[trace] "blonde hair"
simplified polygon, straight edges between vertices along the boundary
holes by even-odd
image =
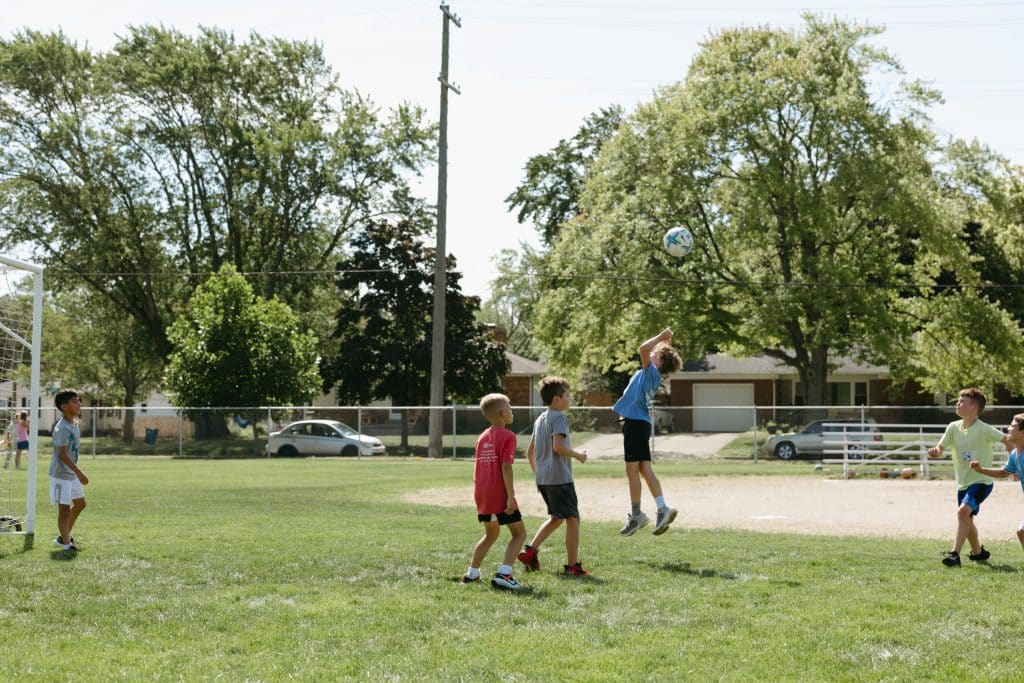
[[[480,402],[480,408],[485,417],[489,420],[494,420],[498,418],[503,407],[510,407],[510,400],[506,395],[499,393],[491,393],[483,397]]]

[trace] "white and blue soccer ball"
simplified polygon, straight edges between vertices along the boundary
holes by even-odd
[[[666,250],[674,257],[681,257],[685,256],[691,252],[693,247],[693,236],[687,228],[683,227],[676,227],[667,231],[663,239],[663,244]]]

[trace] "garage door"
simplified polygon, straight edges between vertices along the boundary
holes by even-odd
[[[753,419],[752,410],[754,403],[754,384],[694,384],[694,432],[742,432],[751,428]],[[738,408],[728,408],[734,405]]]

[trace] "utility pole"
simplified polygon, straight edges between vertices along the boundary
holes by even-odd
[[[451,13],[447,4],[441,4],[440,8],[443,14],[442,31],[442,53],[441,72],[438,79],[440,83],[440,110],[438,151],[437,229],[434,286],[431,368],[428,457],[442,457],[443,412],[444,392],[445,339],[446,319],[445,303],[446,291],[446,243],[447,165],[447,133],[448,89],[461,94],[458,88],[448,81],[449,22],[461,27],[459,18]]]

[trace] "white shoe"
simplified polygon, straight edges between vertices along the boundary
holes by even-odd
[[[491,581],[491,586],[497,588],[515,591],[521,590],[521,585],[517,582],[511,574],[506,574],[496,573],[494,577]]]

